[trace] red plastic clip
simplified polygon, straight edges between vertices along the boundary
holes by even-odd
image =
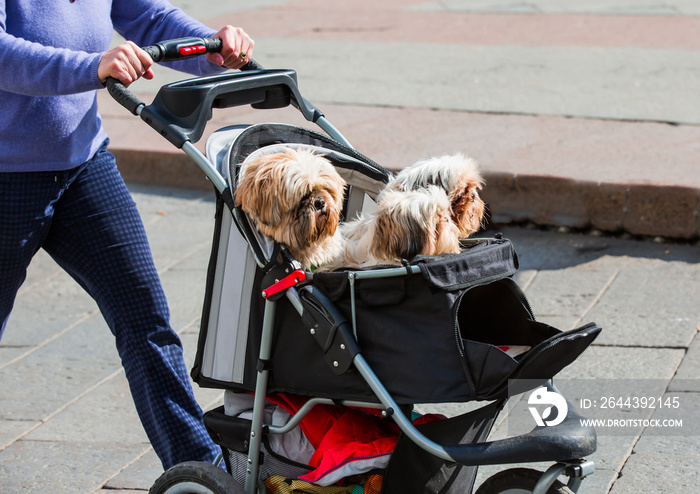
[[[185,56],[193,54],[202,53],[206,52],[206,47],[203,45],[195,45],[191,46],[181,47],[179,50],[179,54],[183,56]]]
[[[262,292],[262,296],[266,299],[284,290],[305,280],[306,276],[305,272],[300,269],[294,271],[289,275],[273,284]]]

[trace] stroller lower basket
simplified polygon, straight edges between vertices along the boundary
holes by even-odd
[[[471,492],[478,468],[446,462],[424,451],[405,435],[401,434],[386,469],[369,473],[382,475],[382,492],[401,492],[405,494],[432,492],[456,493]],[[247,439],[250,434],[250,421],[225,415],[223,406],[205,413],[204,422],[211,436],[222,448],[227,467],[236,481],[243,485],[247,467]],[[504,402],[496,402],[459,416],[418,426],[418,430],[432,440],[445,443],[452,442],[462,444],[475,443],[485,441]],[[268,446],[267,435],[263,430],[264,436],[261,448],[260,479],[265,480],[272,476],[279,476],[289,479],[296,479],[309,471],[312,467],[295,463],[272,452]],[[412,465],[409,470],[405,465]]]
[[[222,448],[227,469],[239,484],[244,485],[248,466],[248,453],[251,424],[250,420],[225,415],[223,406],[206,412],[204,420],[206,427],[214,441]],[[288,478],[296,478],[309,472],[311,467],[297,463],[273,453],[265,435],[261,445],[261,456],[263,460],[261,464],[260,479],[264,480],[274,475],[278,475]]]

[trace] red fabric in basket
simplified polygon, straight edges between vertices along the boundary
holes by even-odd
[[[316,405],[301,422],[300,427],[316,450],[309,464],[316,469],[300,478],[310,482],[317,482],[341,467],[347,466],[349,462],[361,461],[365,462],[369,459],[389,455],[393,452],[400,433],[399,427],[392,421],[381,418],[379,409],[352,408],[330,405]],[[280,406],[293,415],[306,403],[308,397],[286,394],[270,394],[268,400]],[[416,418],[414,425],[445,419],[443,415],[427,414]]]

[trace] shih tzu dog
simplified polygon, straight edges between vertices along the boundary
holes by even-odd
[[[479,194],[484,185],[484,181],[479,171],[478,163],[472,159],[460,154],[428,158],[417,162],[401,171],[387,184],[386,188],[403,191],[417,190],[433,185],[441,187],[446,193],[450,202],[450,208],[452,219],[459,229],[461,237],[465,238],[479,230],[484,215],[485,205]]]
[[[361,216],[340,226],[344,243],[343,256],[329,264],[327,269],[335,269],[341,267],[360,267],[383,264],[401,264],[403,260],[409,260],[418,255],[437,255],[461,252],[460,239],[465,238],[479,230],[484,213],[484,203],[478,193],[484,183],[475,161],[460,154],[422,160],[404,169],[391,179],[378,197],[376,211]]]
[[[373,213],[359,215],[356,219],[341,225],[340,229],[344,244],[342,256],[327,265],[323,270],[330,270],[342,267],[362,267],[387,264],[400,265],[403,260],[409,260],[418,255],[435,255],[460,252],[459,240],[460,236],[459,230],[452,220],[449,200],[444,190],[436,186],[429,186],[421,189],[406,191],[386,189],[379,195],[377,208]]]
[[[235,194],[236,205],[241,207],[262,234],[266,235],[287,247],[294,258],[307,270],[327,263],[341,255],[343,243],[337,228],[342,210],[345,182],[326,158],[307,149],[286,148],[282,151],[259,155],[243,165]]]

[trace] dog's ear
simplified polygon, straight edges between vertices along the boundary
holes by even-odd
[[[478,195],[479,183],[474,180],[464,180],[457,185],[449,194],[449,199],[451,203],[451,209],[456,217],[460,217],[469,206],[469,203],[473,202]]]
[[[465,221],[474,221],[473,216],[476,213],[480,222],[483,215],[483,202],[480,197],[479,190],[482,188],[483,182],[476,179],[468,179],[459,184],[459,187],[454,190],[450,197],[452,216],[462,231],[466,228]]]
[[[377,258],[383,259],[388,255],[398,260],[405,259],[409,260],[422,252],[426,242],[426,234],[421,224],[409,215],[401,214],[399,209],[391,209],[387,211],[377,211],[375,234],[372,240],[372,254]]]
[[[335,204],[341,209],[343,205],[345,195],[345,191],[348,184],[346,182],[330,164],[331,168],[322,171],[321,176],[324,180]]]
[[[247,164],[244,174],[239,183],[235,193],[236,206],[241,206],[244,211],[255,219],[266,225],[271,226],[279,224],[282,216],[278,202],[279,184],[271,175],[271,165],[264,157]]]

